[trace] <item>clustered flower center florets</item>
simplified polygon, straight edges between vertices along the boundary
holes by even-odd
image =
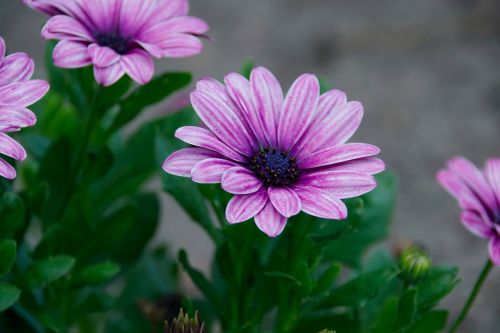
[[[290,156],[288,152],[280,151],[276,149],[268,148],[263,148],[252,157],[249,162],[249,168],[256,174],[258,178],[262,180],[266,186],[283,186],[292,185],[297,181],[299,174],[295,158]]]
[[[122,36],[118,35],[114,33],[102,33],[95,36],[97,43],[101,46],[108,47],[112,49],[121,55],[125,54],[130,48],[130,43],[128,39]]]

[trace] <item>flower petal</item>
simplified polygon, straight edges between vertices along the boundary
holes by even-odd
[[[60,67],[67,68],[78,68],[86,66],[92,63],[91,59],[88,55],[87,48],[88,48],[86,44],[79,42],[67,40],[63,40],[58,43],[54,49],[53,54],[53,60],[55,65]]]
[[[72,17],[65,15],[57,15],[50,18],[44,26],[41,33],[45,39],[64,39],[78,41],[92,41],[93,39],[87,28],[76,19]]]
[[[381,159],[372,157],[368,157],[344,162],[322,168],[322,170],[335,171],[353,172],[358,173],[364,173],[372,175],[377,174],[385,170],[385,163]]]
[[[24,160],[26,157],[26,152],[22,146],[17,142],[16,141],[5,134],[0,132],[0,153],[10,157],[16,160]]]
[[[48,92],[49,86],[47,82],[42,80],[31,80],[29,81],[24,81],[12,83],[4,86],[0,87],[0,104],[15,106],[17,108],[22,108],[33,104],[39,100]]]
[[[261,190],[251,194],[241,195],[235,195],[229,202],[226,208],[226,217],[229,223],[231,224],[243,222],[253,217],[260,212],[265,205],[268,200],[268,195],[266,189],[261,189]]]
[[[0,176],[4,177],[11,180],[15,178],[16,176],[16,171],[11,165],[1,158],[0,159]]]
[[[217,152],[224,156],[236,161],[242,162],[246,161],[245,157],[239,154],[231,148],[221,141],[210,131],[206,129],[198,127],[192,126],[185,126],[178,129],[175,133],[175,137],[191,145],[209,149]]]
[[[264,207],[255,217],[255,223],[259,229],[270,237],[275,237],[281,234],[285,227],[287,222],[287,218],[280,214],[269,200]]]
[[[495,266],[500,266],[500,237],[496,236],[490,239],[489,246],[489,253],[491,261],[492,261]]]
[[[222,178],[222,188],[226,191],[233,194],[248,194],[253,193],[261,189],[263,185],[261,180],[256,177],[252,171],[240,166],[236,166],[226,171]]]
[[[492,158],[487,160],[485,169],[484,174],[485,172],[485,176],[489,183],[492,188],[497,200],[497,202],[500,206],[500,158]]]
[[[277,126],[283,104],[283,91],[277,79],[270,71],[263,67],[256,67],[251,73],[250,81],[251,95],[261,128],[270,146],[276,147],[277,143]]]
[[[181,33],[170,33],[164,36],[161,40],[154,43],[148,43],[158,46],[162,50],[161,53],[162,57],[166,57],[177,58],[193,56],[199,54],[203,48],[203,44],[198,37],[189,34]]]
[[[31,111],[25,108],[16,108],[4,106],[0,106],[0,132],[8,132],[17,131],[21,128],[32,126],[36,123],[36,118],[35,114]]]
[[[0,38],[0,62],[2,61],[5,56],[6,51],[6,47],[4,39],[1,36]]]
[[[231,108],[216,96],[207,94],[206,92],[195,91],[191,93],[191,101],[194,108],[199,117],[216,136],[227,145],[245,156],[250,156],[253,152],[251,139],[240,119],[231,109]]]
[[[485,221],[476,213],[472,211],[466,210],[467,211],[462,211],[461,216],[461,221],[464,226],[471,232],[476,235],[482,238],[488,238],[495,234],[489,223]]]
[[[306,169],[329,165],[370,156],[376,155],[380,153],[380,149],[373,145],[357,143],[352,143],[339,146],[326,148],[318,151],[299,160],[299,167]]]
[[[299,197],[294,190],[289,188],[283,187],[270,187],[268,190],[269,199],[280,214],[287,218],[291,217],[298,214],[301,209],[301,201]]]
[[[194,166],[199,162],[205,159],[209,158],[218,157],[218,154],[209,150],[201,148],[185,148],[174,152],[165,160],[162,167],[168,173],[175,175],[187,177],[191,177],[191,171]]]
[[[147,42],[157,43],[159,41],[163,40],[171,34],[174,33],[183,33],[200,35],[206,33],[209,27],[207,23],[199,18],[187,16],[183,16],[179,17],[175,17],[164,21],[161,21],[153,25],[148,26],[148,28],[142,31],[138,38]]]
[[[94,66],[94,77],[98,83],[104,86],[110,86],[117,82],[125,73],[125,72],[120,63],[116,63],[110,66],[101,68],[101,67]]]
[[[121,64],[126,73],[134,80],[138,83],[143,85],[149,82],[152,78],[154,74],[154,64],[153,60],[149,54],[142,50],[138,49],[131,51],[122,57]]]
[[[92,61],[92,63],[98,67],[107,67],[112,65],[116,63],[120,60],[121,56],[111,48],[103,46],[94,43],[89,45],[87,50],[88,54]]]
[[[341,220],[346,218],[348,213],[345,204],[339,199],[335,198],[327,191],[318,188],[303,186],[295,186],[294,188],[302,203],[302,211],[306,213],[320,218]]]
[[[316,77],[310,74],[304,74],[295,81],[289,91],[285,99],[278,125],[278,130],[277,137],[279,147],[286,150],[291,148],[306,130],[315,113],[319,99],[319,83]]]
[[[209,158],[203,160],[199,162],[192,168],[191,172],[192,180],[198,183],[221,183],[222,178],[226,171],[236,166],[237,164],[231,161],[225,159],[217,158]]]
[[[369,175],[351,172],[329,171],[318,171],[301,175],[299,181],[299,185],[315,187],[325,189],[333,196],[340,199],[356,197],[371,191],[378,185],[372,175]]]
[[[15,82],[24,81],[30,79],[33,73],[34,69],[34,62],[27,54],[23,53],[15,53],[6,57],[0,64],[0,86]]]

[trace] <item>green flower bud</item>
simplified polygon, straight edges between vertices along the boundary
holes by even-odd
[[[402,274],[403,279],[410,284],[416,284],[424,280],[427,276],[432,263],[426,251],[414,245],[412,245],[404,250],[401,254],[400,259],[400,267]]]
[[[184,312],[181,308],[179,315],[169,325],[168,320],[165,324],[164,333],[206,333],[205,323],[200,321],[198,312],[195,313],[195,317],[190,319],[188,313],[184,314]]]
[[[318,333],[335,333],[335,331],[324,329],[326,330],[322,330],[321,332]]]

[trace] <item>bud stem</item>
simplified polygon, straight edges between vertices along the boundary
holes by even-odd
[[[450,328],[449,333],[453,333],[456,332],[466,317],[482,287],[488,275],[493,267],[492,261],[488,259],[475,284],[472,291],[467,300],[463,308],[458,317]]]

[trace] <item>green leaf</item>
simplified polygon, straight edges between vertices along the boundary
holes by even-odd
[[[24,274],[24,278],[30,288],[34,289],[35,288],[43,287],[67,275],[73,267],[76,261],[74,258],[62,255],[60,256],[53,257],[33,262],[32,264]]]
[[[0,242],[0,277],[1,277],[9,273],[14,263],[15,263],[17,246],[15,241],[8,239]]]
[[[191,75],[188,73],[166,73],[155,78],[145,85],[138,88],[123,100],[120,103],[120,110],[109,131],[115,131],[128,122],[133,119],[145,108],[159,102],[174,92],[188,85],[191,80]]]
[[[265,272],[264,275],[270,277],[274,278],[278,278],[292,283],[299,287],[303,286],[302,285],[302,282],[297,278],[292,275],[283,272],[277,271],[267,271],[269,272]]]
[[[121,269],[119,265],[113,262],[106,262],[100,263],[90,266],[83,269],[79,276],[79,280],[85,283],[90,284],[94,284],[92,285],[103,283],[108,281],[117,275],[118,275]]]
[[[458,277],[458,269],[455,267],[442,267],[434,267],[430,269],[429,274],[425,280],[418,285],[418,308],[423,309],[430,308],[451,292],[459,281]]]
[[[425,315],[420,319],[413,324],[405,333],[435,333],[439,332],[445,328],[447,323],[448,313],[447,311],[431,311]]]
[[[395,329],[404,329],[411,325],[413,322],[417,312],[417,300],[418,290],[415,288],[411,288],[406,291],[402,296],[399,302],[397,318],[395,325]]]
[[[1,218],[0,229],[0,238],[6,238],[11,236],[16,231],[24,224],[25,212],[25,207],[24,203],[18,195],[12,192],[5,192],[0,199],[0,214]]]
[[[243,66],[241,71],[241,75],[248,79],[250,79],[250,76],[251,72],[255,67],[255,62],[252,60],[247,60]]]
[[[342,267],[339,263],[333,263],[321,276],[317,281],[316,286],[314,290],[315,293],[322,293],[332,288],[334,283],[341,271]]]
[[[9,308],[17,302],[19,298],[21,291],[16,287],[12,285],[6,284],[0,284],[0,312],[4,311]]]
[[[396,315],[398,308],[398,297],[392,297],[387,300],[379,313],[378,317],[375,324],[372,329],[372,333],[386,333],[391,332],[396,319]]]

